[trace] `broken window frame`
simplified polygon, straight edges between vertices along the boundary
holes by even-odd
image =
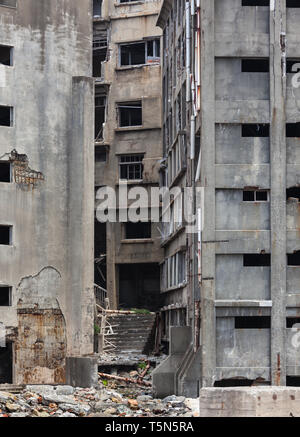
[[[103,0],[93,0],[93,17],[96,18],[100,18],[102,16],[102,12]],[[95,12],[99,12],[100,13],[95,13]]]
[[[162,283],[165,287],[165,291],[176,288],[181,288],[187,284],[187,268],[186,264],[187,260],[186,253],[185,251],[178,251],[173,255],[165,259],[162,265],[162,271],[161,275],[162,279]]]
[[[143,117],[142,100],[136,100],[138,101],[133,101],[121,102],[117,103],[117,109],[118,127],[122,129],[133,128],[138,128],[143,126]],[[131,109],[135,110],[140,109],[140,115],[141,123],[139,124],[135,124],[132,122],[133,116],[131,111],[130,113],[130,109]],[[129,120],[129,123],[124,125],[122,123],[122,113],[121,111],[125,109],[128,109],[127,115]]]
[[[0,295],[2,291],[1,289],[7,289],[8,295],[8,304],[6,305],[1,305],[0,303],[0,308],[7,307],[11,307],[12,305],[12,286],[6,285],[1,284],[0,287]]]
[[[106,121],[107,100],[107,97],[105,93],[97,93],[96,91],[95,100],[95,142],[103,140],[103,135],[104,125]],[[103,120],[104,120],[101,127],[99,127],[99,131],[97,133],[96,115],[97,111],[101,111],[99,110],[103,110],[104,115]]]
[[[143,176],[144,166],[143,162],[144,158],[144,154],[140,153],[141,154],[123,154],[119,156],[119,180],[141,181],[143,180]],[[127,178],[121,176],[125,175],[123,173],[123,171],[124,167],[127,174]],[[129,158],[133,158],[133,160],[129,160]],[[129,177],[133,175],[134,177],[133,177]],[[136,177],[134,176],[138,176],[140,177]],[[128,159],[128,161],[125,160]]]
[[[153,38],[145,40],[119,44],[119,68],[139,66],[144,65],[159,64],[161,56],[161,48],[160,37],[155,37],[157,38]],[[132,54],[129,50],[128,55],[129,58],[128,63],[122,63],[122,47],[128,47],[136,45],[141,45],[144,44],[144,63],[132,63]],[[152,44],[152,55],[148,54],[151,47]]]

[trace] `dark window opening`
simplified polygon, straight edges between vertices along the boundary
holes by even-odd
[[[258,202],[264,202],[268,201],[268,191],[254,191],[247,190],[243,191],[243,201]]]
[[[3,126],[8,126],[8,127],[12,126],[12,108],[7,106],[0,106],[0,125]]]
[[[119,0],[119,3],[129,3],[137,0]]]
[[[286,7],[289,8],[300,8],[299,0],[286,0]]]
[[[269,59],[242,59],[241,64],[241,71],[243,72],[247,72],[260,73],[269,72]]]
[[[0,225],[0,245],[10,245],[11,243],[11,226]]]
[[[296,68],[296,64],[299,64],[300,66],[300,59],[287,59],[286,68],[286,72],[288,73],[292,73],[292,74],[296,73],[299,69],[299,68],[300,67]],[[292,67],[295,66],[294,68]]]
[[[300,327],[300,317],[287,317],[286,320],[286,328],[292,328],[295,324],[299,324],[299,329]]]
[[[102,0],[93,0],[93,16],[96,17],[101,17],[102,13]]]
[[[0,45],[0,64],[8,66],[12,66],[13,65],[12,54],[12,47]]]
[[[242,6],[269,6],[269,1],[271,0],[242,0]]]
[[[103,124],[105,123],[106,117],[106,96],[104,95],[96,95],[95,100],[95,141],[101,141],[103,138]]]
[[[217,381],[215,381],[214,386],[215,387],[229,387],[248,386],[252,386],[253,382],[253,380],[243,379],[237,379],[231,378],[233,379],[225,379]]]
[[[242,137],[269,137],[269,124],[243,124],[241,125],[242,131]]]
[[[244,254],[243,257],[243,266],[248,267],[255,267],[266,266],[270,266],[270,254]]]
[[[286,386],[290,386],[299,387],[300,385],[300,377],[298,376],[286,376]]]
[[[287,123],[286,126],[286,137],[300,137],[300,122],[296,123]]]
[[[0,384],[13,384],[12,375],[13,362],[12,343],[8,342],[4,348],[0,347]]]
[[[287,254],[287,264],[290,266],[300,266],[300,251],[298,251],[292,254]]]
[[[153,62],[159,62],[160,58],[160,39],[156,39],[140,42],[120,45],[120,65],[123,66],[137,65],[141,65]]]
[[[107,275],[106,270],[107,270],[106,259],[106,251],[107,253],[106,244],[106,223],[102,223],[95,219],[94,234],[94,257],[95,261],[94,268],[94,282],[99,286],[105,289],[107,288],[106,279]]]
[[[286,197],[288,201],[290,198],[294,198],[300,200],[300,187],[291,187],[286,190]]]
[[[131,222],[127,222],[125,225],[125,238],[128,239],[147,239],[151,238],[151,222],[139,222],[135,223]]]
[[[143,42],[144,43],[139,43],[126,45],[122,45],[120,49],[121,62],[121,66],[137,65],[146,63],[145,43]]]
[[[6,307],[11,306],[11,287],[7,286],[0,286],[0,307]]]
[[[244,317],[235,317],[235,329],[270,329],[271,323],[271,317],[267,316],[246,316]]]
[[[118,105],[119,115],[119,126],[122,127],[138,126],[142,126],[142,103],[143,102],[140,101],[136,102],[131,102],[123,103]]]
[[[101,147],[101,150],[98,150],[98,148],[96,148],[95,155],[95,161],[98,162],[107,162],[107,151],[106,149]]]
[[[120,178],[122,179],[133,180],[142,180],[143,178],[143,163],[142,163],[144,156],[142,155],[124,155],[120,157]]]
[[[11,166],[10,162],[0,162],[0,182],[4,182],[8,183],[11,182]]]
[[[93,41],[93,77],[99,78],[102,77],[102,62],[107,61],[108,49],[107,31],[103,31],[96,34],[94,34]]]
[[[157,311],[162,305],[162,296],[160,292],[160,268],[159,264],[151,263],[140,263],[134,264],[118,264],[119,278],[119,308],[130,309],[137,308],[142,309],[146,309],[150,311]]]

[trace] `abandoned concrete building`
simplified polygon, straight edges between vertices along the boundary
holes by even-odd
[[[170,356],[156,369],[153,379],[155,390],[162,395],[174,393],[197,395],[199,387],[218,387],[241,385],[300,385],[300,356],[296,324],[300,322],[299,170],[300,166],[299,143],[300,134],[299,89],[300,34],[299,30],[300,2],[291,0],[164,0],[157,24],[163,29],[163,150],[165,161],[165,183],[169,188],[172,184],[194,187],[194,211],[202,220],[201,231],[191,236],[179,220],[166,236],[164,260],[167,270],[162,288],[167,297],[166,306],[187,308],[170,321],[166,321],[166,331],[170,328]],[[185,253],[187,270],[184,276],[172,273],[173,262],[177,266]],[[184,320],[186,326],[179,326]]]
[[[93,72],[95,83],[95,173],[96,209],[98,205],[97,190],[104,186],[109,186],[119,193],[123,188],[144,187],[149,191],[159,184],[159,163],[162,158],[161,125],[161,80],[160,47],[161,30],[156,24],[161,4],[160,0],[149,0],[145,2],[127,1],[113,2],[109,0],[98,1],[94,0]],[[130,309],[135,308],[156,311],[160,309],[160,262],[163,256],[158,225],[149,220],[133,223],[126,218],[122,221],[102,223],[95,219],[95,283],[99,292],[107,296],[111,309]],[[119,215],[128,213],[120,207]]]
[[[42,0],[1,0],[0,5],[0,200],[1,205],[0,220],[0,383],[65,383],[68,379],[67,360],[76,374],[76,359],[93,354],[94,319],[93,258],[94,206],[94,170],[93,114],[94,85],[92,77],[92,3],[88,0]]]

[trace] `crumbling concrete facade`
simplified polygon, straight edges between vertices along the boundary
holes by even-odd
[[[178,251],[183,245],[191,256],[188,260],[186,282],[179,284],[174,303],[187,309],[186,325],[190,327],[190,344],[173,365],[168,361],[155,371],[158,376],[165,371],[173,374],[173,391],[198,395],[197,382],[203,387],[245,385],[300,385],[300,378],[298,337],[299,309],[299,199],[298,192],[300,163],[297,148],[300,135],[299,91],[297,63],[300,59],[299,46],[299,27],[300,11],[298,2],[286,1],[199,0],[195,1],[164,0],[158,22],[164,33],[163,61],[165,154],[169,174],[173,163],[172,151],[181,136],[186,139],[183,154],[186,163],[182,174],[175,174],[176,183],[194,187],[194,212],[201,216],[202,230],[191,238],[183,228],[166,247],[165,258]],[[182,90],[186,90],[185,108],[180,127],[177,116]],[[181,51],[187,55],[184,68],[178,69]],[[159,394],[162,387],[156,384],[154,375],[154,384]],[[197,202],[196,189],[201,199]],[[169,178],[168,186],[175,182]],[[173,325],[172,321],[167,323],[167,328]],[[173,291],[167,290],[171,299]]]
[[[98,189],[104,186],[112,188],[118,195],[125,185],[130,189],[144,187],[150,195],[151,187],[158,187],[160,161],[162,157],[161,128],[161,83],[160,44],[161,32],[156,23],[161,4],[160,0],[113,2],[109,0],[98,1],[94,0],[94,28],[93,73],[95,80],[95,167],[96,211],[100,201],[97,195]],[[96,218],[95,225],[95,283],[107,292],[111,308],[143,308],[152,311],[160,309],[160,263],[163,253],[161,246],[159,224],[150,222],[150,211],[148,222],[130,223],[130,217],[115,222],[100,223]],[[127,214],[127,207],[118,209],[118,215]],[[122,194],[124,200],[127,194]]]
[[[66,379],[65,364],[66,358],[93,354],[94,316],[93,264],[94,198],[94,180],[93,108],[94,90],[91,55],[92,35],[92,2],[88,0],[44,0],[40,3],[33,0],[0,0],[0,64],[0,229],[1,233],[0,252],[0,320],[5,334],[5,347],[1,347],[0,374],[0,383],[64,383]]]

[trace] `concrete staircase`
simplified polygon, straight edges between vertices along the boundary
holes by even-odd
[[[108,318],[109,323],[113,326],[113,334],[109,336],[109,340],[116,346],[114,353],[117,354],[125,353],[142,354],[146,354],[150,352],[153,347],[155,322],[156,317],[155,313],[145,314],[119,314],[111,314]]]
[[[0,392],[7,392],[15,394],[19,394],[20,393],[25,389],[25,385],[7,384],[0,384]]]

